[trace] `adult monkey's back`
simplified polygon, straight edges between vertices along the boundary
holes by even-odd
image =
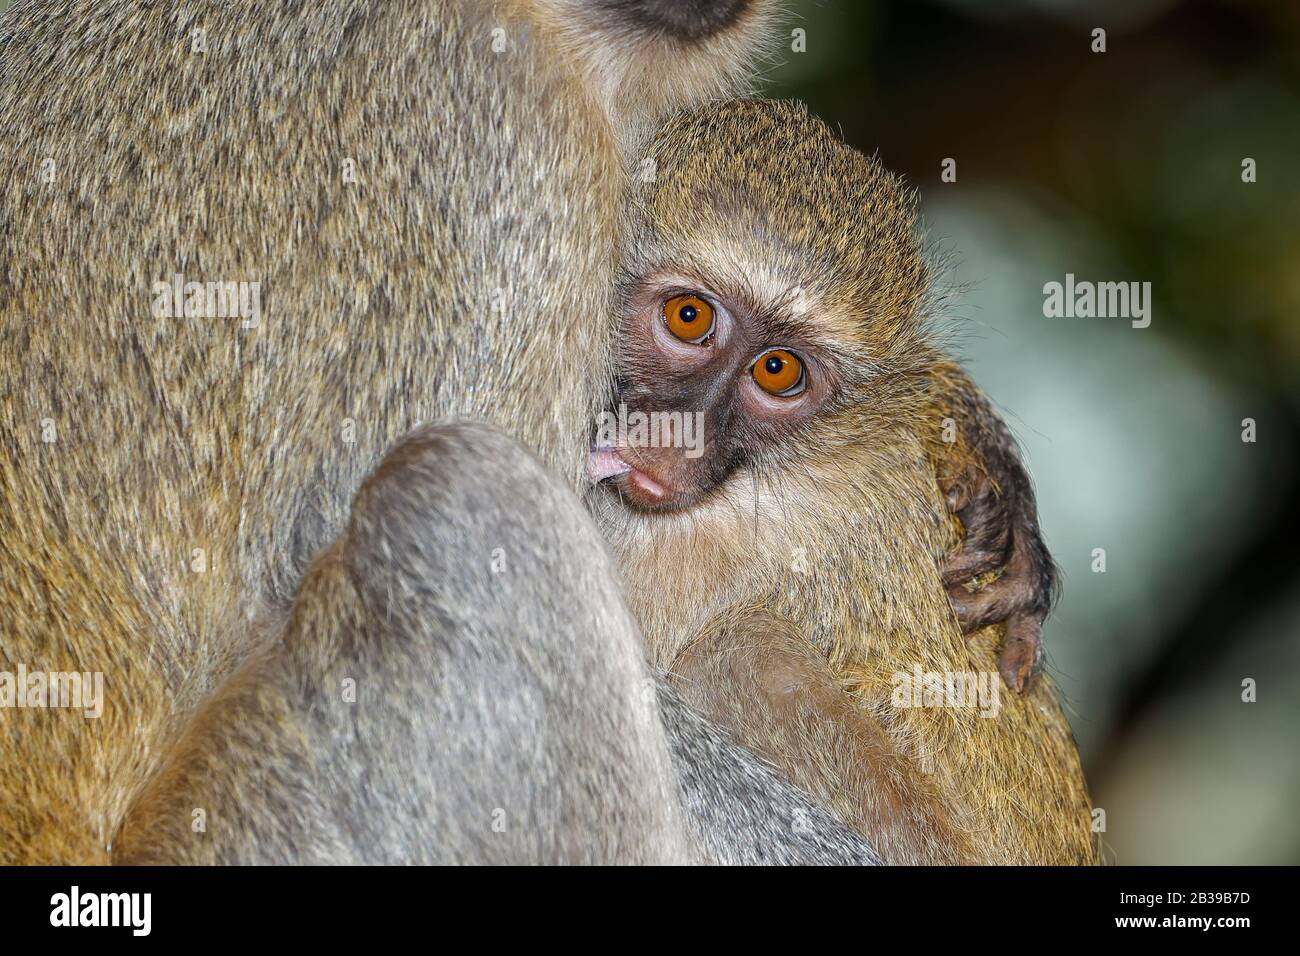
[[[627,87],[671,36],[751,50],[756,1],[536,0],[531,3],[191,3],[176,11],[133,2],[63,5],[19,0],[0,28],[0,176],[9,186],[0,201],[0,360],[8,384],[0,406],[0,656],[10,670],[104,672],[103,717],[66,709],[6,710],[0,745],[0,861],[80,862],[116,860],[678,859],[685,851],[665,743],[631,629],[598,545],[575,506],[509,445],[474,430],[427,430],[396,448],[349,513],[352,498],[385,449],[419,422],[456,415],[493,422],[533,449],[550,469],[576,477],[603,376],[619,160],[607,113],[625,134],[642,124]],[[162,290],[189,282],[244,283],[245,320]],[[697,49],[680,102],[727,83],[742,59]],[[590,545],[591,565],[569,561],[574,543]],[[490,505],[505,496],[517,506],[498,515]],[[313,553],[333,545],[302,579]]]

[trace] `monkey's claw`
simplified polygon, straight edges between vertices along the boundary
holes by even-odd
[[[1005,559],[994,551],[960,551],[942,566],[942,575],[951,603],[964,632],[969,633],[990,625],[1005,622],[1007,626],[1005,645],[999,660],[999,670],[1006,684],[1019,693],[1030,686],[1042,654],[1041,635],[1042,623],[1050,608],[1055,572],[1045,551],[1036,558],[1031,549],[1021,546],[1018,536],[1013,535],[1009,557]],[[1000,571],[995,579],[978,587],[977,579]]]
[[[1041,620],[1030,614],[1022,614],[1009,619],[1004,647],[999,659],[999,671],[1006,684],[1018,693],[1025,692],[1037,670],[1042,653],[1041,632]]]

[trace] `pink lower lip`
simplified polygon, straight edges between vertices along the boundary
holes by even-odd
[[[640,470],[633,468],[628,472],[628,481],[645,494],[658,500],[668,497],[668,490],[661,484]]]
[[[589,450],[586,466],[588,479],[593,482],[599,482],[611,477],[622,476],[642,494],[657,501],[661,501],[670,497],[668,489],[662,484],[644,472],[628,464],[617,449],[596,447]]]

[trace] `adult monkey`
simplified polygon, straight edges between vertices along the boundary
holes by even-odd
[[[613,239],[623,170],[609,113],[625,136],[641,122],[619,84],[620,63],[679,48],[671,30],[682,26],[710,69],[676,94],[683,101],[730,87],[761,25],[762,3],[592,2],[343,4],[194,3],[170,11],[125,0],[104,4],[17,3],[5,16],[0,87],[3,246],[2,360],[9,386],[0,405],[3,658],[7,670],[105,672],[103,718],[55,709],[4,712],[0,857],[5,863],[140,860],[672,860],[728,854],[707,832],[689,840],[680,798],[700,823],[716,812],[751,842],[729,858],[870,859],[865,848],[830,820],[688,712],[669,706],[664,716],[693,742],[673,769],[654,689],[601,548],[578,506],[511,444],[470,428],[422,431],[392,451],[353,509],[352,498],[383,452],[420,421],[455,415],[496,423],[532,447],[550,469],[577,478],[606,376]],[[169,316],[172,275],[194,282],[249,283],[245,317]],[[762,790],[753,822],[711,782],[729,772],[736,787]],[[771,821],[781,801],[813,825],[807,835]],[[692,777],[716,788],[712,797],[691,796]],[[336,541],[303,582],[312,554]],[[489,573],[498,547],[506,573]]]
[[[588,528],[513,446],[471,428],[419,432],[393,449],[352,508],[350,503],[386,448],[420,421],[456,415],[495,423],[531,446],[549,469],[577,476],[606,371],[607,302],[620,161],[616,143],[650,122],[628,94],[655,53],[691,48],[691,72],[656,108],[729,88],[757,43],[762,0],[616,0],[391,4],[193,3],[168,12],[124,0],[107,4],[22,2],[7,12],[0,41],[0,175],[16,185],[0,201],[0,248],[5,249],[0,355],[10,386],[0,404],[1,653],[9,670],[105,672],[102,719],[56,709],[4,713],[0,859],[10,863],[147,860],[510,860],[869,859],[867,850],[670,699],[661,712],[632,628]],[[249,283],[243,323],[188,295],[168,301],[174,275],[186,282]],[[498,547],[507,572],[484,582]],[[535,590],[547,577],[563,599]]]

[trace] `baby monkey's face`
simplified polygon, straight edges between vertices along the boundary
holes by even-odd
[[[675,512],[714,497],[738,502],[770,492],[794,492],[820,469],[835,467],[836,447],[859,446],[891,411],[902,410],[924,347],[916,313],[925,278],[910,195],[879,165],[839,142],[824,125],[791,104],[744,101],[713,105],[670,121],[651,146],[658,175],[635,188],[625,226],[616,402],[598,429],[588,470],[637,511]]]
[[[761,457],[772,457],[821,411],[838,386],[837,362],[817,330],[795,319],[793,309],[757,309],[746,293],[683,271],[651,276],[629,295],[619,342],[619,386],[615,406],[604,435],[598,435],[592,477],[606,477],[631,507],[649,511],[681,509],[695,504]]]

